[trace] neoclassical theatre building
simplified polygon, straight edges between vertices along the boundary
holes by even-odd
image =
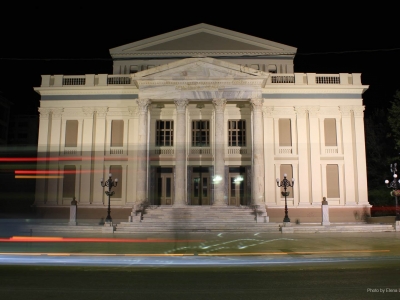
[[[291,219],[314,222],[321,221],[321,202],[324,196],[329,204],[331,222],[354,221],[354,214],[370,207],[368,201],[362,93],[369,87],[361,84],[361,73],[320,74],[312,73],[294,73],[294,59],[297,48],[206,24],[199,24],[110,49],[113,65],[113,74],[59,75],[42,75],[42,86],[33,88],[41,97],[39,110],[40,118],[38,145],[38,168],[56,176],[38,179],[35,204],[39,210],[67,211],[75,196],[81,216],[97,218],[105,217],[108,201],[100,182],[111,174],[113,179],[118,178],[118,184],[111,199],[111,208],[114,215],[122,219],[128,218],[134,206],[147,200],[155,206],[183,207],[187,206],[250,207],[257,205],[264,213],[264,222],[282,222],[285,200],[277,184],[286,174],[289,180],[294,179],[294,187],[288,189],[287,203]]]

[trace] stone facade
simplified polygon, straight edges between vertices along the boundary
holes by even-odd
[[[107,178],[109,171],[120,181],[110,202],[112,209],[125,210],[127,219],[133,207],[147,200],[153,205],[168,205],[180,207],[190,205],[241,206],[257,205],[266,217],[283,211],[284,198],[276,184],[276,178],[283,178],[284,173],[296,180],[288,198],[289,216],[295,221],[297,211],[303,217],[319,208],[324,196],[332,209],[346,210],[350,220],[354,211],[362,211],[368,205],[362,94],[369,87],[361,84],[361,73],[322,74],[293,72],[293,64],[296,48],[205,24],[193,26],[109,50],[114,62],[114,74],[90,74],[73,76],[55,75],[42,75],[42,85],[33,89],[41,95],[38,149],[39,169],[52,171],[56,176],[38,179],[35,205],[39,208],[60,208],[69,206],[75,196],[80,209],[93,210],[94,218],[98,218],[98,208],[107,207],[108,199],[100,185],[101,178]],[[203,43],[189,43],[199,38]],[[194,49],[197,44],[202,44],[202,49]]]

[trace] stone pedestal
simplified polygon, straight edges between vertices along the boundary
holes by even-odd
[[[75,198],[75,196],[72,202],[71,200],[70,213],[70,217],[68,225],[75,226],[77,225],[77,202]]]
[[[115,229],[112,222],[105,222],[105,223],[102,229],[102,233],[113,233]]]
[[[327,200],[326,202],[326,197],[324,197],[322,203],[321,207],[322,215],[322,221],[321,225],[325,226],[326,225],[330,225],[329,216],[329,208]]]
[[[395,231],[400,231],[400,221],[395,221]]]

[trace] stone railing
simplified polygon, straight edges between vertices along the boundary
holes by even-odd
[[[361,73],[355,73],[351,74],[347,73],[333,74],[299,73],[285,74],[272,74],[268,77],[266,85],[362,85],[361,80]],[[52,87],[75,86],[99,86],[122,85],[134,85],[130,74],[97,74],[99,75],[91,74],[87,74],[85,75],[72,76],[60,75],[42,75],[42,87]]]
[[[174,148],[161,148],[157,149],[154,149],[153,152],[155,155],[174,155]]]
[[[110,150],[110,154],[113,155],[120,155],[124,154],[124,152],[123,147],[111,147]]]
[[[42,75],[42,87],[52,87],[75,86],[101,86],[124,85],[133,85],[130,75],[119,74],[117,75],[100,74],[96,75],[92,74],[87,74],[85,75],[74,76],[58,75]]]
[[[206,155],[211,154],[211,148],[205,148],[199,147],[201,148],[191,148],[190,150],[190,154],[195,155]]]
[[[267,81],[267,85],[273,85],[277,84],[279,85],[283,84],[290,85],[318,85],[322,84],[327,85],[361,85],[361,73],[356,73],[350,74],[346,73],[334,74],[327,74],[305,73],[296,73],[292,74],[271,74]]]
[[[64,150],[64,155],[76,155],[78,154],[78,150],[77,147],[65,147]]]
[[[228,147],[227,149],[227,153],[228,155],[247,154],[247,148],[235,147]]]
[[[278,153],[281,154],[292,154],[293,150],[292,151],[292,147],[279,147],[278,149]]]

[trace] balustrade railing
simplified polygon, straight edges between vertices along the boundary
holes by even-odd
[[[154,154],[159,155],[174,155],[174,149],[172,148],[160,148],[158,149],[154,149]]]
[[[115,155],[120,155],[124,154],[124,151],[122,147],[111,147],[110,150],[110,154]]]
[[[229,155],[242,154],[247,154],[247,148],[235,147],[229,147],[227,150],[227,151]]]
[[[190,154],[197,155],[204,155],[211,154],[211,149],[209,148],[191,148],[190,150]]]

